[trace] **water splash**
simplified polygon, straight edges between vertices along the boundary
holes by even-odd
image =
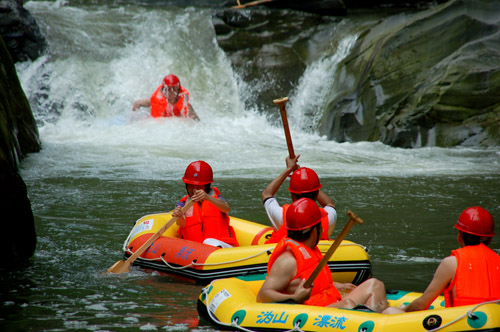
[[[274,126],[251,102],[260,90],[237,75],[223,51],[218,47],[209,9],[177,8],[154,9],[143,7],[86,6],[79,8],[52,2],[28,2],[28,7],[41,26],[49,41],[49,54],[35,61],[18,64],[17,69],[24,89],[30,100],[39,128],[43,150],[25,160],[26,176],[51,176],[60,175],[107,178],[121,177],[143,179],[178,178],[191,160],[205,159],[224,177],[272,177],[283,167],[287,150],[282,128]],[[386,175],[401,176],[443,174],[490,174],[499,172],[500,156],[496,150],[463,148],[450,149],[430,148],[407,150],[389,147],[377,142],[336,143],[314,133],[333,82],[338,64],[349,52],[357,36],[348,35],[339,39],[336,54],[315,61],[309,65],[291,99],[289,107],[293,142],[296,153],[301,155],[301,165],[314,168],[324,176],[357,176]],[[131,112],[132,104],[137,99],[148,98],[167,73],[175,73],[190,92],[192,104],[202,121],[197,123],[180,119],[150,119],[147,110]]]

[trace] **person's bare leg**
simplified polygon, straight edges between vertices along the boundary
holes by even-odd
[[[384,284],[380,280],[373,278],[367,280],[358,286],[347,295],[340,301],[329,305],[331,307],[344,308],[351,309],[359,305],[363,304],[375,311],[380,313],[389,306],[386,297],[386,292]]]

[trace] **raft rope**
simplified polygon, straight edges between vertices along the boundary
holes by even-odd
[[[475,310],[481,306],[484,305],[492,303],[496,303],[500,305],[500,299],[496,299],[498,300],[489,301],[480,303],[475,306],[470,310],[469,310],[464,314],[460,316],[454,320],[446,324],[431,330],[425,331],[428,332],[432,332],[437,331],[444,328],[456,323],[460,320],[466,317],[473,319],[477,319],[477,317],[474,313]]]
[[[233,260],[221,262],[211,263],[198,263],[194,260],[190,263],[184,266],[179,266],[177,267],[170,264],[164,259],[163,255],[158,258],[152,258],[150,259],[141,257],[141,260],[150,261],[156,261],[161,260],[168,267],[174,270],[181,270],[186,269],[193,266],[215,266],[235,263],[240,262],[254,258],[261,255],[265,253],[272,252],[275,248],[270,248],[249,256]],[[361,247],[365,250],[365,247],[359,244],[355,243],[346,243],[339,246],[357,246]],[[126,252],[130,254],[134,254],[131,250],[127,248]],[[323,245],[328,246],[331,244],[323,244],[321,243],[317,245]]]
[[[246,332],[259,332],[241,326],[237,324],[237,320],[233,320],[230,324],[221,322],[210,310],[210,303],[208,291],[216,280],[213,280],[210,284],[202,289],[202,293],[204,294],[206,300],[206,304],[207,312],[211,319],[218,324],[228,327],[234,327]],[[453,324],[466,317],[473,319],[475,317],[474,311],[481,306],[492,303],[496,303],[500,305],[500,299],[497,300],[489,301],[478,304],[461,316],[450,322],[446,324],[435,329],[429,330],[425,332],[434,332],[449,326]],[[297,322],[293,329],[287,330],[282,332],[305,332],[299,326],[300,322]]]
[[[230,323],[224,323],[215,317],[214,313],[211,312],[210,307],[210,302],[208,294],[208,290],[216,280],[213,280],[210,284],[202,289],[202,293],[205,295],[207,312],[211,319],[218,324],[223,326],[237,328],[243,331],[248,332],[259,332],[254,330],[253,330],[243,327],[239,325],[238,324],[236,319],[234,320]],[[293,328],[293,329],[285,330],[282,332],[305,332],[299,326],[300,322],[297,322]]]
[[[163,257],[163,256],[160,257],[163,262],[169,267],[173,269],[178,269],[178,270],[187,268],[191,266],[212,266],[228,264],[239,262],[254,258],[268,252],[272,251],[274,249],[267,249],[269,250],[264,250],[256,254],[250,256],[237,259],[231,261],[212,263],[198,263],[193,260],[191,263],[185,266],[175,267],[171,266]]]

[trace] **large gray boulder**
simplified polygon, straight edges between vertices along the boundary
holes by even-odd
[[[389,145],[406,148],[428,146],[500,146],[500,58],[500,3],[484,0],[452,0],[439,5],[426,5],[408,10],[387,10],[348,12],[345,18],[335,18],[296,12],[263,9],[219,11],[213,18],[217,40],[245,81],[259,80],[272,82],[271,86],[265,86],[260,96],[251,101],[264,110],[273,98],[286,95],[295,88],[311,60],[331,56],[331,48],[322,45],[335,45],[339,38],[335,31],[330,31],[333,20],[350,22],[350,31],[358,36],[355,44],[334,75],[335,84],[326,100],[322,117],[316,120],[314,130],[338,142],[379,141]],[[361,7],[360,1],[343,1],[349,9],[357,3]],[[316,110],[307,110],[312,117]]]
[[[390,145],[402,147],[440,146],[483,146],[500,145],[500,26],[500,2],[473,0],[455,0],[403,20],[397,17],[382,21],[366,30],[358,41],[354,51],[342,62],[343,68],[339,75],[335,89],[344,93],[335,95],[329,102],[328,111],[322,121],[321,132],[338,141],[381,141]]]

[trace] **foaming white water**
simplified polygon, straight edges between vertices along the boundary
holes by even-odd
[[[258,89],[252,89],[235,74],[227,57],[217,44],[209,10],[168,7],[154,10],[135,6],[113,7],[104,6],[72,7],[60,2],[28,2],[27,6],[49,38],[50,54],[32,63],[19,64],[17,69],[26,93],[30,98],[39,127],[43,150],[30,156],[24,163],[25,176],[34,178],[67,176],[78,177],[157,179],[179,179],[188,163],[201,158],[210,163],[219,177],[272,177],[283,168],[287,151],[282,127],[273,126],[257,109],[244,107],[244,101],[252,100]],[[313,133],[320,116],[312,116],[304,104],[321,109],[333,83],[326,79],[348,52],[356,37],[349,36],[339,43],[338,55],[311,63],[293,96],[289,111],[295,152],[301,155],[300,164],[316,169],[322,176],[366,176],[389,175],[400,176],[446,174],[499,174],[500,156],[495,150],[426,148],[414,150],[392,148],[379,143],[335,143]],[[149,97],[165,75],[174,72],[190,92],[191,102],[202,121],[197,123],[181,119],[151,119],[145,109],[135,113],[131,110],[134,100]]]
[[[348,35],[341,40],[335,54],[318,60],[309,65],[293,94],[290,105],[288,110],[292,118],[297,125],[296,127],[304,129],[317,128],[327,104],[329,98],[325,98],[335,90],[333,89],[335,73],[338,67],[337,64],[347,56],[357,40],[357,36],[352,35]]]

